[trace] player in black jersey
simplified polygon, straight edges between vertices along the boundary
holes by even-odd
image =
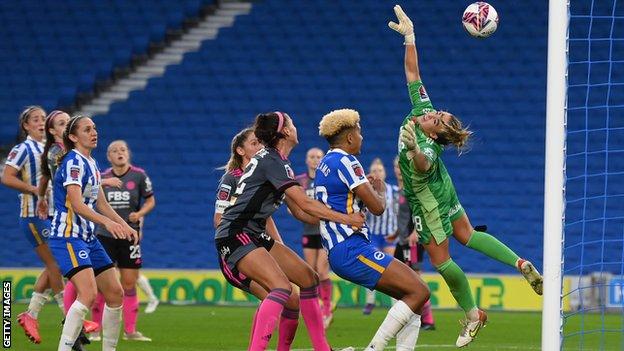
[[[282,244],[274,241],[266,232],[266,220],[283,202],[285,196],[290,197],[289,206],[296,218],[308,222],[314,222],[314,216],[360,228],[365,223],[362,214],[343,214],[331,210],[317,201],[309,198],[297,182],[287,157],[298,143],[297,130],[291,118],[281,111],[257,115],[254,127],[254,134],[264,146],[249,162],[235,189],[231,206],[226,209],[216,231],[215,242],[220,258],[223,274],[231,279],[249,278],[264,287],[269,293],[260,305],[255,316],[250,346],[250,350],[265,350],[292,290],[290,281],[300,287],[300,306],[314,349],[321,351],[330,351],[326,340],[318,298],[318,274],[291,250]],[[239,277],[232,276],[233,269],[238,269]]]
[[[111,186],[103,185],[102,189],[108,202],[118,215],[126,221],[128,225],[142,235],[141,224],[142,219],[155,208],[155,199],[150,178],[144,170],[131,164],[131,152],[126,142],[122,140],[117,140],[110,143],[107,149],[107,158],[112,167],[102,173],[102,179],[114,179],[118,180],[118,186]],[[124,239],[116,239],[102,226],[97,226],[96,235],[119,270],[121,283],[124,291],[123,305],[124,340],[147,341],[152,341],[136,329],[139,302],[136,289],[137,281],[142,263],[141,249],[140,242],[134,243]],[[92,307],[93,318],[97,322],[101,321],[104,304],[102,295],[98,293],[98,297]],[[97,336],[93,337],[97,340]]]
[[[225,172],[221,179],[217,190],[214,217],[213,221],[216,229],[219,224],[223,213],[231,204],[233,193],[237,186],[239,180],[251,159],[263,146],[257,139],[252,128],[245,128],[234,136],[231,145],[231,154],[227,164],[223,168]],[[298,293],[293,292],[284,306],[278,329],[278,350],[289,349],[291,344],[294,339],[298,325],[299,313],[299,297]],[[270,293],[262,286],[248,278],[233,280],[229,275],[225,275],[226,280],[235,287],[252,294],[262,301]],[[277,242],[283,242],[272,217],[267,217],[266,233]],[[232,277],[239,277],[239,272],[234,268],[231,273]]]

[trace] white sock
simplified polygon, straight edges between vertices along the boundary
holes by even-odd
[[[115,351],[118,342],[120,329],[122,310],[122,306],[117,307],[113,308],[105,304],[102,320],[102,351]]]
[[[63,314],[65,313],[63,295],[63,291],[60,291],[60,292],[56,294],[53,296],[57,304],[61,310]]]
[[[28,309],[28,313],[35,319],[37,319],[39,313],[44,305],[48,300],[46,295],[42,293],[34,292],[33,291],[29,304]]]
[[[406,325],[397,333],[396,338],[396,351],[413,351],[415,348],[419,334],[421,323],[421,316],[417,314],[414,314]]]
[[[375,304],[376,300],[376,294],[375,290],[368,290],[367,288],[366,297],[366,304]]]
[[[391,338],[395,337],[400,330],[406,325],[415,314],[404,301],[398,301],[388,312],[386,317],[378,329],[375,335],[369,345],[365,350],[366,351],[370,350],[379,351],[384,349]]]
[[[65,320],[59,344],[58,351],[71,351],[73,346],[81,331],[84,319],[89,310],[87,307],[77,300],[75,300],[68,311]]]
[[[157,299],[149,282],[148,278],[141,274],[140,273],[138,280],[137,279],[137,284],[142,291],[148,296],[150,300],[155,300]]]
[[[466,313],[466,315],[467,319],[471,321],[475,321],[479,319],[479,312],[478,308],[475,307]]]

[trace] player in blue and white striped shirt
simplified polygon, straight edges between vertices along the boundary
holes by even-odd
[[[411,268],[374,247],[368,237],[369,228],[365,225],[359,229],[321,218],[320,225],[323,243],[328,252],[329,262],[333,271],[343,278],[371,289],[375,289],[399,300],[389,311],[366,350],[382,351],[392,337],[397,337],[397,349],[411,348],[415,345],[420,326],[420,314],[422,307],[430,295],[428,287]],[[366,176],[362,167],[355,155],[360,153],[363,138],[361,133],[359,112],[348,109],[344,109],[331,112],[323,117],[319,126],[320,135],[327,139],[330,149],[317,168],[315,182],[315,194],[317,199],[333,210],[349,214],[368,211],[380,216],[385,210],[385,185],[380,179]]]
[[[33,292],[27,312],[21,313],[18,317],[18,322],[24,329],[30,340],[40,344],[41,340],[38,330],[37,316],[40,310],[47,301],[46,289],[52,288],[55,299],[63,312],[63,280],[55,261],[46,242],[50,231],[50,223],[47,218],[43,219],[38,218],[36,211],[38,187],[41,176],[41,154],[43,150],[43,141],[45,133],[45,112],[40,106],[29,106],[20,114],[19,121],[21,130],[27,135],[26,140],[14,147],[8,155],[2,179],[3,184],[20,192],[20,210],[19,225],[22,232],[44,264],[45,268],[37,279],[33,288]]]
[[[374,246],[378,249],[393,257],[396,245],[396,235],[399,189],[397,185],[392,185],[386,182],[386,171],[381,159],[375,158],[370,165],[369,172],[372,176],[378,178],[385,183],[386,188],[385,197],[386,209],[383,214],[377,216],[370,213],[367,216],[367,223],[370,229],[369,238]],[[367,290],[366,303],[362,314],[369,315],[375,306],[376,295],[374,290]]]
[[[119,336],[123,291],[111,260],[95,235],[95,224],[101,225],[116,238],[133,240],[136,246],[139,235],[111,207],[106,200],[101,185],[101,178],[97,163],[91,156],[91,152],[97,145],[97,132],[92,119],[82,116],[77,116],[70,119],[63,137],[64,149],[68,151],[61,161],[53,181],[55,210],[49,244],[51,250],[64,276],[71,280],[79,295],[68,310],[58,349],[60,351],[70,351],[82,327],[84,318],[95,299],[98,290],[103,293],[106,303],[102,320],[103,350],[109,351],[115,350]]]

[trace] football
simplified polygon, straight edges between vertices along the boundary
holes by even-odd
[[[469,5],[464,11],[462,19],[463,26],[470,35],[477,38],[486,38],[493,34],[497,30],[499,19],[498,14],[494,7],[485,2],[476,2]]]

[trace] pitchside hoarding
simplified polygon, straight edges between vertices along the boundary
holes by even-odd
[[[257,299],[244,293],[228,284],[218,270],[151,270],[145,269],[140,271],[148,277],[156,295],[163,302],[178,304],[206,303],[211,304],[255,304]],[[541,310],[542,299],[534,293],[521,275],[501,275],[473,274],[468,277],[475,298],[479,306],[488,310],[531,311]],[[16,301],[27,301],[32,292],[33,285],[40,270],[36,269],[0,269],[0,279],[12,281],[13,297]],[[365,302],[366,290],[357,285],[333,276],[334,283],[333,298],[334,302],[341,306],[362,306]],[[441,276],[429,273],[423,275],[423,279],[427,282],[431,291],[431,303],[436,308],[458,308],[449,290]],[[378,294],[378,305],[391,306],[391,299],[383,294]],[[569,279],[564,280],[564,293],[569,291]],[[146,297],[139,291],[140,301],[146,301]],[[566,303],[563,308],[569,309]]]

